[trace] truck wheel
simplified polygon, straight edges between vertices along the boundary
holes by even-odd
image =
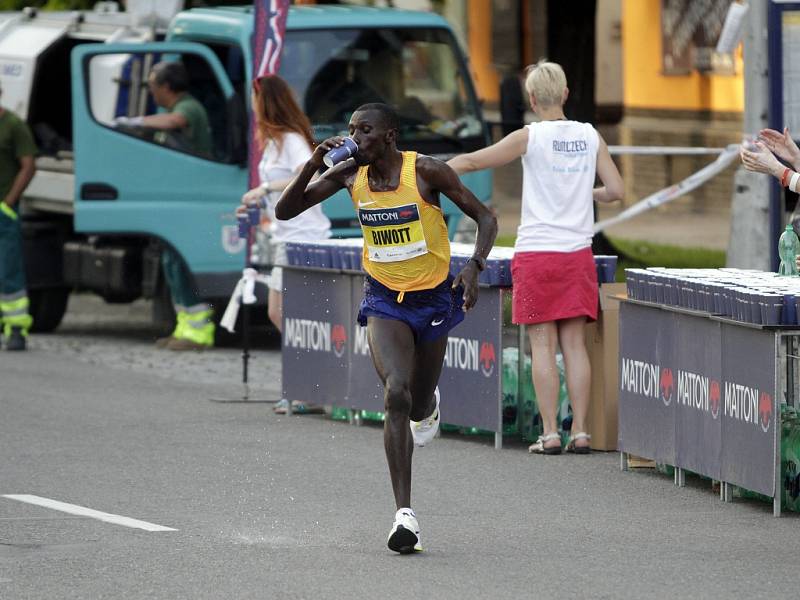
[[[30,313],[33,319],[32,333],[49,333],[56,329],[60,323],[66,311],[70,290],[70,288],[63,287],[29,290]]]
[[[175,328],[176,315],[168,289],[164,282],[163,279],[159,282],[157,290],[152,299],[152,322],[161,332],[166,334],[171,332]]]

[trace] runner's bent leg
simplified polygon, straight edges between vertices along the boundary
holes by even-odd
[[[412,405],[411,378],[414,367],[415,346],[412,331],[406,324],[399,321],[374,317],[369,317],[367,323],[368,342],[376,371],[384,386],[385,419],[384,424],[384,445],[397,509],[410,507],[411,485],[411,469],[413,445],[409,422]]]
[[[417,344],[414,360],[414,368],[411,383],[412,405],[410,416],[412,421],[420,421],[430,416],[435,408],[434,391],[438,383],[442,368],[447,345],[448,335],[443,335],[437,339]]]

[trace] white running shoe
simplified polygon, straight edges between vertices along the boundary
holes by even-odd
[[[431,415],[418,422],[411,420],[410,424],[414,445],[418,447],[423,447],[434,438],[439,429],[440,419],[440,393],[437,385],[434,391],[435,403],[435,407]]]
[[[419,526],[415,513],[411,508],[401,508],[396,513],[393,525],[389,535],[387,543],[390,550],[403,554],[408,554],[422,551]]]

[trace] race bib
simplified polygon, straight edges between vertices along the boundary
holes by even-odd
[[[394,262],[406,260],[422,255],[428,252],[417,204],[413,203],[397,207],[373,209],[359,208],[359,217],[369,260],[376,262]]]

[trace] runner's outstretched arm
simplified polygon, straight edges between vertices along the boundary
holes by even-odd
[[[419,156],[417,162],[417,171],[420,176],[430,187],[431,191],[442,193],[457,205],[463,212],[477,223],[478,227],[476,243],[473,255],[486,259],[492,247],[497,234],[497,220],[490,210],[476,198],[472,192],[463,185],[455,171],[442,161],[428,156]],[[477,302],[477,280],[479,271],[478,264],[474,261],[468,261],[466,265],[454,280],[453,286],[464,285],[464,309],[469,311]]]
[[[324,141],[316,147],[311,157],[305,164],[297,175],[283,191],[275,208],[276,219],[285,220],[290,219],[328,198],[341,189],[347,186],[348,176],[352,176],[357,170],[355,163],[352,159],[343,162],[330,169],[322,176],[309,185],[315,173],[322,167],[324,155],[331,149],[342,144],[342,137],[334,137]]]

